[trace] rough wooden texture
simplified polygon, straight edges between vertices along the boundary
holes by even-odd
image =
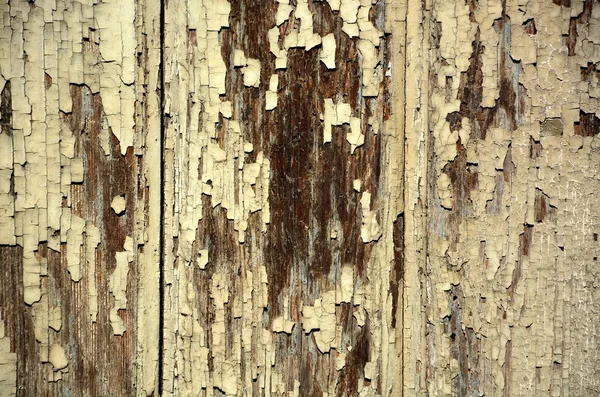
[[[344,2],[342,10],[331,11],[336,2],[220,1],[214,2],[169,1],[166,10],[165,74],[167,114],[165,177],[166,201],[164,395],[184,395],[193,391],[205,395],[347,395],[400,393],[399,326],[399,265],[394,260],[394,224],[399,214],[402,142],[393,126],[383,127],[390,116],[391,48],[384,34],[386,7],[383,1]]]
[[[160,53],[159,21],[158,2],[32,1],[1,1],[0,6],[0,95],[0,396],[25,396],[66,395],[89,396],[145,395],[156,389],[158,358],[158,235],[150,230],[158,229],[159,215],[149,207],[160,208],[160,173],[147,167],[160,158],[158,119],[157,60]]]
[[[589,0],[484,0],[276,0],[0,1],[1,26],[0,43],[0,396],[74,395],[91,396],[283,395],[312,396],[590,396],[600,394],[597,270],[600,224],[596,198],[600,189],[600,2]]]
[[[419,169],[426,182],[427,228],[420,232],[426,237],[426,261],[419,266],[421,294],[425,301],[425,355],[419,357],[425,364],[419,393],[427,395],[559,396],[587,396],[600,394],[597,349],[600,339],[597,329],[598,297],[596,284],[599,176],[598,80],[600,3],[589,1],[558,2],[497,0],[484,2],[432,1],[427,17],[430,54],[428,58],[428,125],[422,131],[427,134],[427,167]]]

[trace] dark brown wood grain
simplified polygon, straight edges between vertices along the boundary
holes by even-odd
[[[365,281],[365,267],[372,247],[360,240],[361,218],[359,196],[353,189],[353,179],[363,179],[363,189],[371,192],[377,204],[381,161],[381,133],[364,123],[365,144],[352,155],[346,137],[349,126],[333,127],[333,141],[323,145],[323,123],[320,117],[324,97],[349,103],[355,116],[362,114],[364,120],[374,114],[382,124],[386,105],[389,118],[389,95],[387,86],[382,86],[380,99],[361,97],[360,60],[356,42],[342,33],[342,19],[324,2],[310,2],[315,32],[322,36],[334,32],[337,41],[336,70],[328,70],[319,59],[318,49],[291,48],[288,53],[288,64],[286,70],[274,70],[275,58],[269,51],[267,32],[274,24],[277,2],[249,1],[231,2],[230,27],[222,32],[222,55],[228,70],[225,99],[235,103],[234,114],[243,126],[244,139],[253,143],[254,150],[246,161],[252,162],[261,150],[270,161],[271,167],[269,198],[271,217],[266,234],[262,234],[260,214],[251,214],[244,244],[237,243],[237,234],[221,207],[211,208],[205,197],[204,213],[196,235],[196,249],[209,248],[209,262],[228,275],[230,299],[239,299],[234,292],[240,290],[236,276],[250,269],[247,259],[256,251],[264,250],[268,279],[268,306],[265,310],[266,326],[283,312],[283,296],[290,298],[290,319],[298,323],[289,336],[283,333],[274,335],[277,359],[273,371],[284,374],[286,387],[293,391],[294,381],[299,380],[301,395],[319,395],[327,390],[326,385],[335,384],[338,395],[355,395],[365,363],[369,360],[369,326],[358,327],[350,305],[341,304],[338,317],[345,336],[343,345],[355,347],[348,355],[346,367],[339,372],[331,368],[335,351],[324,354],[319,351],[311,334],[305,334],[300,323],[302,305],[311,305],[321,293],[334,288],[342,265],[349,264],[354,266],[358,284]],[[205,329],[213,322],[213,307],[209,296],[211,276],[215,270],[212,266],[204,270],[195,270],[195,288],[201,324]],[[261,88],[244,87],[240,68],[233,67],[233,49],[242,49],[247,57],[258,59],[261,65]],[[265,89],[272,74],[279,75],[278,105],[274,111],[265,111]],[[372,20],[379,25],[383,24],[384,2],[379,0],[372,10]],[[238,319],[233,319],[230,310],[234,303],[229,301],[226,312],[228,330],[241,326]],[[295,23],[291,19],[280,26],[282,33],[291,30]],[[341,226],[336,240],[329,237],[337,221]],[[260,393],[257,385],[247,378],[244,383],[253,385],[253,393]],[[195,32],[191,31],[187,38],[193,45]],[[218,136],[225,134],[226,124],[224,120]],[[390,288],[397,288],[399,273]]]

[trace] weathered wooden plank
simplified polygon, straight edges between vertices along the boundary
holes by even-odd
[[[165,92],[167,107],[165,198],[166,272],[164,394],[239,395],[317,395],[400,394],[399,326],[399,272],[394,260],[394,223],[401,211],[402,139],[394,125],[385,124],[390,117],[391,63],[393,51],[383,27],[388,11],[384,1],[333,2],[221,1],[213,2],[169,1],[165,12]]]
[[[596,350],[600,341],[595,325],[598,309],[595,290],[597,247],[594,237],[599,225],[596,195],[599,189],[598,110],[597,77],[593,77],[598,65],[597,19],[591,17],[600,4],[591,1],[518,3],[509,1],[470,2],[432,1],[430,16],[429,97],[427,129],[428,165],[421,173],[426,180],[427,228],[420,231],[427,241],[426,260],[419,268],[423,274],[421,300],[426,302],[427,338],[423,341],[426,351],[422,395],[595,395],[599,393]]]
[[[158,2],[148,1],[103,2],[81,1],[1,1],[0,10],[3,22],[0,32],[1,143],[0,178],[0,329],[0,395],[73,395],[90,396],[152,394],[157,383],[158,355],[158,240],[160,200],[160,171],[153,168],[160,155],[158,119],[157,70],[160,48]]]
[[[599,3],[588,0],[546,3],[352,0],[132,1],[120,2],[1,2],[0,80],[0,395],[468,395],[592,395],[600,393],[597,372],[596,296],[598,155]]]

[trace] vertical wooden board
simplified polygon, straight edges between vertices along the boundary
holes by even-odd
[[[159,53],[158,14],[145,8],[159,5],[153,2],[53,2],[3,1],[0,5],[3,23],[0,36],[0,100],[0,173],[0,331],[1,372],[0,387],[1,395],[79,395],[84,396],[152,394],[157,380],[158,345],[145,343],[148,335],[158,336],[158,236],[151,228],[159,229],[157,211],[147,210],[160,195],[160,172],[147,167],[160,156],[159,129],[151,126],[158,123],[157,69],[148,70]],[[150,327],[139,331],[138,323]]]
[[[403,149],[401,130],[390,122],[392,57],[396,52],[383,28],[388,11],[385,1],[273,1],[168,1],[165,8],[165,271],[163,395],[185,395],[192,392],[204,395],[349,395],[368,394],[397,395],[400,391],[399,297],[402,235],[401,196]]]
[[[427,135],[428,142],[426,179],[427,227],[420,233],[427,238],[427,261],[421,266],[425,287],[421,299],[426,302],[426,382],[428,395],[597,395],[600,391],[596,353],[600,340],[595,324],[599,307],[596,293],[598,212],[596,195],[599,189],[598,68],[598,3],[593,1],[516,3],[511,1],[466,2],[433,1],[429,17],[429,97]]]

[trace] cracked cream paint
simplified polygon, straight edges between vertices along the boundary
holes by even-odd
[[[300,26],[291,30],[284,38],[284,46],[286,50],[293,48],[303,48],[307,51],[320,44],[322,40],[320,36],[313,31],[313,15],[309,8],[307,0],[299,0],[294,10],[294,18],[300,21]]]
[[[262,209],[265,223],[269,221],[268,210],[263,207],[267,201],[268,177],[269,161],[259,154],[256,163],[244,165],[245,143],[241,137],[242,131],[240,124],[231,115],[231,103],[222,102],[218,96],[225,93],[225,65],[219,49],[218,36],[221,28],[228,26],[229,3],[223,0],[217,5],[204,6],[201,2],[190,14],[195,16],[189,22],[189,29],[196,29],[198,48],[194,51],[206,51],[206,57],[197,58],[192,71],[190,83],[197,98],[207,102],[203,107],[198,101],[191,110],[199,115],[189,127],[191,131],[197,131],[197,138],[189,139],[184,131],[180,131],[182,139],[177,146],[190,158],[185,168],[178,170],[181,186],[178,192],[179,197],[175,205],[175,214],[181,226],[181,235],[180,252],[189,262],[197,224],[202,217],[202,204],[200,200],[203,194],[210,195],[212,208],[219,205],[227,209],[228,219],[233,220],[242,242],[247,225],[246,219],[249,214]],[[261,67],[258,60],[247,58],[243,53],[235,50],[234,64],[241,67],[244,85],[258,88],[260,83]],[[216,143],[216,126],[220,113],[230,118],[226,139],[222,146]],[[167,110],[182,98],[167,96]],[[201,177],[195,175],[200,166],[203,171]],[[236,187],[239,181],[244,184],[240,188]],[[185,112],[174,117],[185,117]]]
[[[57,344],[53,344],[50,349],[49,360],[53,367],[55,371],[61,370],[67,367],[69,362],[64,348]]]
[[[18,220],[19,225],[15,225],[12,239],[7,236],[4,242],[10,244],[15,240],[24,246],[24,283],[26,303],[33,304],[40,299],[39,279],[40,265],[33,254],[37,249],[37,244],[49,238],[48,229],[61,232],[61,242],[66,242],[68,247],[68,265],[73,281],[81,279],[79,268],[79,248],[83,243],[82,236],[85,226],[85,221],[69,212],[61,214],[60,194],[69,199],[69,184],[83,182],[83,160],[74,156],[72,135],[55,114],[59,109],[70,113],[72,106],[68,88],[70,83],[94,85],[85,78],[82,68],[84,60],[81,52],[82,40],[88,29],[95,27],[92,19],[79,21],[80,25],[74,24],[64,33],[78,39],[68,48],[54,47],[54,53],[39,53],[36,45],[46,40],[48,52],[52,50],[52,31],[44,33],[44,22],[52,22],[52,8],[37,7],[32,8],[24,2],[19,2],[8,11],[16,17],[14,27],[19,35],[12,35],[10,43],[15,55],[2,61],[2,77],[17,82],[22,78],[23,86],[15,86],[12,94],[13,110],[13,138],[7,148],[13,147],[13,156],[3,157],[8,159],[13,158],[12,164],[3,164],[2,169],[15,172],[15,190],[18,198],[13,204],[9,201],[3,204],[4,213],[12,208],[14,219],[2,227],[4,233],[10,233],[10,223]],[[44,84],[44,73],[57,79],[58,85],[54,84],[45,92],[38,91]],[[63,58],[70,58],[70,68],[57,70],[56,62]],[[50,237],[49,246],[58,251],[58,242]],[[112,95],[118,101],[126,96],[117,92]],[[10,200],[11,195],[4,191],[3,200]],[[76,18],[76,14],[65,14],[65,19]],[[28,53],[27,63],[23,62],[23,51]],[[112,81],[121,79],[110,77],[105,70],[104,75]],[[64,157],[57,157],[59,144]],[[9,141],[10,136],[3,134],[2,139]],[[130,62],[132,67],[133,49],[130,54]],[[109,62],[117,59],[107,55]],[[43,58],[47,57],[45,73]],[[47,104],[57,98],[54,106]],[[20,74],[26,64],[25,74]],[[60,77],[57,73],[69,73]],[[106,51],[114,46],[106,46]],[[64,166],[63,172],[57,170]],[[101,20],[102,11],[98,15]]]
[[[371,194],[368,192],[363,192],[360,201],[362,212],[361,239],[363,243],[366,243],[378,240],[381,236],[382,232],[380,225],[378,223],[376,213],[372,210],[371,205]]]
[[[247,59],[246,64],[242,69],[242,73],[244,77],[244,85],[251,87],[259,87],[261,70],[260,61],[256,59]]]
[[[441,26],[439,54],[449,64],[436,68],[438,81],[431,97],[430,125],[434,126],[436,190],[441,209],[431,212],[441,233],[429,233],[429,253],[427,259],[427,320],[431,325],[427,347],[430,370],[427,391],[431,395],[457,393],[453,379],[464,356],[455,357],[450,347],[453,341],[443,328],[448,319],[461,315],[457,339],[469,332],[479,345],[466,346],[474,360],[468,369],[478,376],[476,383],[465,383],[459,387],[470,387],[469,393],[515,395],[581,395],[598,388],[598,382],[589,371],[591,358],[578,346],[599,341],[595,334],[583,331],[589,324],[585,313],[596,310],[589,306],[592,293],[586,286],[586,279],[594,276],[583,269],[595,260],[591,243],[596,228],[594,192],[597,188],[598,174],[589,167],[598,162],[597,135],[589,137],[574,135],[581,111],[597,115],[599,103],[592,84],[582,83],[582,69],[598,62],[598,45],[592,37],[598,5],[593,3],[590,25],[578,25],[574,54],[570,55],[564,39],[569,33],[569,20],[583,13],[583,2],[574,2],[571,8],[535,1],[506,3],[510,37],[510,58],[521,63],[516,66],[518,82],[526,89],[526,99],[517,106],[516,128],[490,128],[484,138],[473,139],[470,120],[463,117],[461,130],[451,131],[445,116],[460,109],[460,101],[456,98],[461,74],[468,70],[476,28],[484,50],[481,57],[483,109],[497,107],[500,96],[499,33],[492,26],[502,13],[502,3],[489,1],[480,4],[474,13],[475,22],[469,22],[469,11],[466,5],[450,2],[434,2],[433,15]],[[456,161],[459,138],[466,151],[466,163],[477,171],[477,184],[469,190],[468,215],[457,221],[457,235],[451,234],[444,211],[457,211],[454,182],[442,169]],[[449,304],[451,293],[460,300],[460,310]],[[525,21],[535,21],[536,33],[525,30]],[[451,77],[451,95],[443,88]]]
[[[167,210],[165,220],[178,226],[173,231],[179,238],[178,258],[186,263],[195,262],[199,271],[218,269],[223,265],[209,261],[210,250],[203,247],[196,258],[192,258],[192,250],[196,241],[196,229],[204,211],[202,197],[209,197],[210,208],[222,209],[237,232],[239,242],[243,244],[248,226],[247,218],[254,214],[258,214],[265,229],[270,220],[268,199],[270,162],[262,152],[254,150],[252,143],[245,140],[237,102],[223,102],[219,95],[225,95],[226,66],[221,54],[219,37],[223,28],[229,27],[229,2],[222,0],[215,4],[211,2],[196,2],[188,11],[188,27],[195,30],[197,44],[189,69],[181,69],[177,62],[166,62],[166,78],[171,88],[166,97],[167,109],[174,122],[167,130],[167,159],[171,150],[175,158],[186,160],[167,169],[167,175],[176,176],[175,186],[167,179],[165,187],[167,197],[174,197],[173,211]],[[272,339],[263,340],[271,331],[258,332],[261,337],[253,341],[253,332],[248,332],[247,327],[256,323],[265,306],[267,280],[264,266],[246,271],[243,277],[244,291],[243,299],[235,298],[234,316],[243,322],[246,331],[238,333],[232,351],[226,344],[225,308],[231,301],[228,275],[219,271],[213,273],[210,284],[210,304],[215,314],[214,322],[206,329],[201,326],[191,268],[184,264],[178,271],[166,273],[166,305],[172,308],[165,316],[165,324],[169,324],[165,337],[165,351],[178,352],[174,354],[165,353],[164,362],[166,366],[174,364],[179,367],[178,374],[165,370],[164,395],[178,395],[200,390],[212,391],[216,388],[228,395],[237,395],[245,386],[240,384],[242,351],[249,358],[253,343],[260,343],[266,355]],[[262,89],[262,65],[237,48],[233,53],[233,66],[239,68],[245,87]],[[177,30],[168,30],[167,45],[174,55],[173,59],[187,56],[185,47],[177,47],[173,37]],[[277,75],[272,75],[267,88],[276,96],[267,103],[275,109],[278,86]],[[187,96],[192,95],[191,124],[179,123],[188,117]],[[223,140],[218,135],[219,112],[224,118],[225,135]],[[264,385],[269,360],[258,364],[262,368],[260,380]],[[252,377],[257,380],[259,368],[247,365],[244,370],[252,372]],[[167,17],[166,25],[175,27],[178,22]],[[167,264],[174,257],[167,255]],[[208,332],[211,336],[210,343],[206,336]],[[167,240],[167,253],[171,243]],[[178,4],[169,5],[176,9]]]
[[[134,140],[134,113],[135,91],[133,84],[135,79],[135,42],[126,38],[135,37],[135,27],[133,23],[135,15],[135,3],[131,1],[117,1],[105,1],[97,5],[94,15],[100,37],[99,44],[103,67],[99,75],[98,82],[105,112],[112,132],[119,140],[123,156],[129,147],[133,146]]]
[[[365,377],[357,381],[360,395],[374,395],[381,384],[386,395],[399,388],[398,329],[392,323],[392,291],[388,288],[394,255],[392,225],[401,212],[401,180],[403,140],[395,124],[380,125],[373,114],[366,115],[343,96],[326,98],[321,111],[324,130],[323,142],[334,144],[333,126],[344,126],[344,142],[355,155],[364,149],[367,131],[384,136],[387,166],[383,169],[385,189],[372,196],[369,176],[349,182],[357,193],[359,221],[363,224],[358,242],[373,248],[374,252],[365,270],[366,284],[357,285],[356,263],[342,265],[333,284],[308,303],[282,293],[280,302],[282,309],[278,316],[269,318],[270,304],[264,244],[255,240],[270,229],[269,194],[272,162],[258,148],[266,143],[258,141],[250,142],[241,112],[254,111],[260,106],[259,117],[280,117],[282,95],[286,95],[290,82],[285,70],[290,66],[291,52],[317,52],[317,61],[325,70],[335,70],[339,50],[338,33],[319,33],[312,1],[300,1],[295,4],[281,0],[274,6],[273,27],[266,30],[272,65],[262,62],[251,69],[252,52],[233,46],[227,56],[220,46],[237,26],[225,20],[226,1],[218,4],[170,2],[166,20],[167,84],[167,115],[165,198],[166,252],[165,351],[164,395],[185,395],[199,390],[205,394],[250,395],[254,387],[268,395],[302,395],[299,381],[288,382],[280,364],[286,359],[275,354],[282,339],[296,337],[298,330],[312,340],[317,354],[330,357],[336,371],[347,370],[347,357],[363,346],[346,346],[347,338],[339,321],[341,305],[348,306],[355,325],[350,332],[363,332],[367,325],[369,360]],[[376,29],[369,19],[372,3],[357,1],[349,24],[354,28],[362,66],[357,76],[364,97],[375,98],[379,95],[383,78],[381,40],[384,31]],[[233,262],[221,259],[223,250],[207,237],[207,226],[219,221],[218,229],[225,239],[232,227],[239,245],[229,248],[244,257]],[[259,93],[259,101],[251,103],[239,91],[228,92],[239,81],[244,93]],[[218,11],[220,25],[209,29],[203,19]],[[344,235],[340,224],[329,231],[332,240]],[[336,395],[336,383],[322,385],[328,395]],[[242,379],[252,379],[252,385],[240,383]]]
[[[111,203],[111,207],[118,216],[123,215],[126,209],[126,201],[124,196],[123,195],[119,195],[114,197]]]
[[[122,335],[126,330],[125,324],[119,314],[119,310],[127,309],[127,300],[126,289],[129,269],[129,265],[133,260],[134,256],[133,251],[133,241],[131,237],[126,237],[124,245],[124,251],[115,253],[116,266],[114,271],[109,277],[109,288],[114,298],[114,305],[109,314],[110,322],[115,335]]]
[[[64,350],[59,342],[64,334],[76,335],[69,343],[78,344],[94,323],[102,322],[108,327],[108,319],[98,314],[107,292],[103,284],[97,284],[97,268],[105,256],[104,239],[106,235],[102,218],[81,213],[81,188],[98,180],[86,178],[95,169],[89,154],[81,144],[83,131],[72,131],[69,120],[78,109],[73,102],[73,91],[81,88],[101,97],[102,114],[99,120],[86,114],[87,130],[95,123],[101,124],[99,140],[103,155],[110,155],[113,137],[123,156],[132,147],[139,156],[146,150],[140,127],[134,128],[136,98],[143,83],[136,57],[142,46],[137,39],[143,20],[150,27],[159,20],[146,21],[135,1],[58,1],[0,1],[0,13],[4,22],[0,39],[0,89],[10,92],[7,113],[1,114],[0,151],[0,246],[22,247],[23,300],[29,306],[36,346],[29,347],[39,362],[29,362],[31,384],[41,394],[47,381],[73,382],[74,373],[65,378]],[[62,322],[68,316],[63,307],[71,290],[81,290],[77,306],[89,321],[76,325]],[[142,353],[138,370],[138,381],[152,391],[155,385],[152,363],[143,360],[148,353]],[[56,269],[50,272],[50,257],[61,262],[60,269],[72,284],[56,283]],[[144,229],[143,202],[134,200],[135,211],[142,210],[138,229]],[[42,379],[36,375],[53,366],[63,371],[51,372]],[[152,294],[147,287],[150,296],[140,306],[152,308]],[[150,312],[141,310],[140,321],[144,322]],[[88,345],[77,347],[83,356],[88,352]],[[159,37],[148,29],[148,41]],[[152,274],[141,274],[143,279],[152,280]],[[146,352],[157,351],[147,343]],[[157,262],[152,257],[148,270]],[[143,233],[137,243],[144,245]],[[152,243],[145,249],[152,253]],[[95,344],[95,337],[85,343]],[[150,51],[153,59],[159,53]],[[138,125],[143,119],[137,114]]]
[[[270,77],[269,84],[269,89],[266,93],[266,99],[265,97],[266,105],[266,110],[272,110],[277,107],[277,103],[279,84],[279,76],[275,74]]]
[[[0,388],[7,397],[16,396],[17,377],[16,364],[17,357],[15,352],[11,352],[11,344],[9,339],[6,334],[5,325],[4,321],[0,319]]]
[[[326,97],[324,105],[324,114],[322,118],[324,122],[323,142],[328,143],[332,141],[332,126],[340,126],[344,124],[351,124],[351,113],[352,113],[350,104],[344,103],[342,102],[334,103],[333,99],[327,98]],[[356,131],[356,126],[354,126],[354,131]],[[351,131],[350,135],[352,135]]]
[[[325,64],[328,69],[335,69],[336,47],[335,36],[332,32],[322,38],[322,49],[320,53],[320,60]]]
[[[119,342],[135,331],[137,395],[156,394],[159,290],[156,284],[160,250],[164,251],[164,395],[251,395],[242,378],[266,395],[303,395],[301,381],[290,382],[278,348],[300,335],[316,357],[327,357],[331,378],[352,368],[358,346],[346,345],[348,331],[367,334],[366,362],[360,364],[357,395],[534,395],[585,395],[600,390],[592,348],[599,343],[594,322],[598,297],[595,291],[597,248],[598,134],[585,129],[598,128],[600,9],[595,2],[572,1],[569,6],[539,1],[481,1],[472,10],[468,3],[448,1],[385,2],[385,29],[376,28],[370,13],[382,3],[368,0],[279,1],[265,31],[272,55],[266,63],[237,48],[225,60],[223,42],[239,28],[230,16],[233,3],[225,0],[188,2],[176,0],[165,5],[165,143],[161,153],[158,97],[147,95],[150,122],[136,109],[139,93],[156,93],[160,55],[157,25],[141,17],[159,18],[157,2],[140,7],[134,2],[1,1],[5,35],[0,35],[0,90],[10,87],[10,118],[0,114],[0,246],[22,248],[23,294],[35,341],[35,353],[49,380],[62,384],[75,376],[78,346],[65,343],[61,335],[79,333],[67,319],[73,307],[57,298],[53,276],[59,271],[80,299],[87,326],[109,325]],[[268,280],[268,252],[274,168],[282,165],[270,157],[278,147],[245,124],[244,111],[266,124],[289,106],[291,62],[312,58],[327,73],[346,67],[340,34],[359,52],[361,100],[390,101],[391,111],[382,125],[351,98],[331,92],[313,110],[322,114],[324,149],[343,142],[357,160],[369,150],[381,150],[380,176],[343,174],[356,209],[366,266],[359,271],[355,263],[336,263],[321,283],[302,290],[305,275],[291,272],[288,289],[307,296],[280,293],[274,309],[269,292],[280,279]],[[81,212],[81,187],[94,181],[91,155],[82,152],[80,131],[72,131],[67,117],[77,110],[71,91],[81,87],[100,97],[103,110],[98,145],[102,158],[112,159],[114,141],[120,158],[145,156],[144,177],[153,182],[127,196],[130,208],[114,190],[100,205],[115,227],[135,216],[130,237],[111,243],[103,217]],[[0,388],[17,391],[16,359],[3,319],[0,325]],[[345,242],[345,225],[333,218],[325,232],[332,245]],[[323,9],[342,21],[334,32],[319,30]],[[480,103],[463,103],[465,86],[481,89]],[[127,307],[131,281],[138,288],[137,308]],[[164,204],[159,189],[161,157],[165,166]],[[394,275],[397,250],[402,250],[402,275]],[[137,309],[136,323],[125,323],[120,316]],[[519,101],[514,110],[506,106],[513,89]],[[336,395],[335,385],[322,383],[323,394]],[[373,149],[370,134],[381,137],[381,149]],[[340,316],[352,316],[349,331],[340,324]],[[482,83],[465,80],[476,68]],[[483,134],[478,123],[494,111]],[[246,97],[229,90],[238,80]],[[343,140],[333,135],[334,126],[344,128]],[[384,73],[383,51],[389,51],[391,59]],[[147,56],[147,77],[137,64]],[[391,97],[382,94],[382,85],[390,83]],[[138,39],[147,36],[148,54]],[[590,22],[572,22],[585,13]],[[148,204],[138,198],[148,188]],[[163,225],[165,247],[158,246]],[[304,142],[288,140],[301,149]],[[292,197],[301,197],[303,186]]]
[[[421,297],[420,268],[426,260],[425,237],[422,232],[425,228],[425,206],[420,196],[425,194],[427,185],[426,172],[428,147],[425,138],[427,123],[428,64],[423,55],[428,53],[428,41],[423,39],[429,28],[429,13],[421,2],[409,0],[397,6],[398,19],[389,18],[386,22],[390,29],[397,28],[406,41],[402,43],[406,47],[393,57],[393,65],[406,64],[405,70],[398,70],[392,75],[398,77],[394,85],[397,104],[395,108],[404,110],[394,121],[393,125],[399,128],[405,141],[403,173],[403,198],[398,213],[404,209],[405,226],[403,255],[404,263],[402,298],[403,303],[402,346],[402,389],[408,395],[426,394],[424,371],[420,370],[426,353],[424,340],[425,330],[421,320],[424,301]]]
[[[379,85],[383,77],[377,54],[377,50],[381,43],[381,38],[384,33],[375,27],[369,18],[369,12],[372,5],[370,0],[341,0],[341,4],[339,9],[340,15],[343,21],[343,32],[352,38],[357,37],[359,38],[357,45],[362,57],[362,70],[361,77],[363,88],[362,96],[366,97],[377,97],[379,90]]]

